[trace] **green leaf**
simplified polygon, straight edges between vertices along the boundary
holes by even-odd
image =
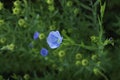
[[[101,5],[100,14],[101,12],[101,18],[103,18],[105,10],[106,4],[106,3],[105,1],[103,5]]]

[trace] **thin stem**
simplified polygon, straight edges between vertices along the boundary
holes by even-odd
[[[70,38],[66,35],[64,33],[64,36],[68,39],[64,39],[65,41],[69,41],[71,43],[66,45],[72,45],[70,46],[74,45],[72,46],[78,46],[84,48],[88,50],[96,50],[98,48],[91,46],[87,46],[83,44],[85,43],[81,42],[80,44],[76,44],[75,41]]]
[[[87,46],[83,44],[71,44],[73,45],[81,47],[88,50],[96,50],[97,48],[91,46]]]
[[[105,80],[109,80],[106,75],[105,75],[100,71],[99,70],[99,74],[105,78]]]
[[[94,27],[95,25],[98,29],[99,27],[97,23],[97,16],[95,15],[97,15],[96,11],[97,13],[97,9],[94,2],[94,5],[92,1],[91,4],[93,5],[92,8],[93,21]],[[99,32],[99,29],[96,30]],[[97,0],[96,2],[98,2]]]
[[[100,44],[102,42],[103,30],[102,21],[98,16],[99,26],[99,38]]]

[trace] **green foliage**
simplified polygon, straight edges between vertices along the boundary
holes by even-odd
[[[119,80],[120,78],[119,76],[120,72],[119,68],[120,66],[119,62],[120,60],[120,49],[119,51],[120,45],[120,15],[115,15],[115,13],[109,14],[108,13],[107,9],[109,9],[109,2],[105,1],[103,2],[100,0],[62,0],[34,0],[36,1],[28,0],[17,0],[12,2],[12,4],[11,8],[7,8],[5,3],[10,4],[9,2],[0,2],[0,80],[8,79],[17,80],[89,80],[87,79],[94,80]],[[51,49],[48,45],[46,39],[50,31],[55,31],[58,30],[63,38],[62,44],[56,49]],[[39,51],[43,48],[47,48],[49,53],[46,57],[41,56]],[[33,40],[33,36],[36,31],[40,32],[38,40]],[[110,16],[114,14],[114,17]],[[108,22],[110,18],[110,23]]]

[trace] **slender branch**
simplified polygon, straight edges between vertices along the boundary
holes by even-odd
[[[109,80],[105,74],[104,74],[100,71],[99,70],[99,74],[105,78],[105,80]]]

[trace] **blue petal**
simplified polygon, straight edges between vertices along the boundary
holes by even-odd
[[[53,42],[57,42],[58,38],[52,34],[49,34],[48,39],[47,37],[48,42],[53,43]]]
[[[60,37],[61,37],[61,36],[59,32],[60,31],[55,31],[54,34],[55,36]]]
[[[39,32],[35,32],[33,36],[33,39],[36,40],[39,36]]]
[[[56,44],[50,43],[49,42],[49,47],[52,49],[54,49],[60,46],[60,44],[54,43]]]
[[[42,48],[40,52],[41,55],[45,57],[46,56],[48,55],[48,50],[46,48]]]
[[[60,43],[62,43],[63,36],[62,38],[59,32],[60,31],[51,31],[48,36],[47,38],[47,42],[50,48],[54,49],[55,48],[59,47],[60,45]]]

